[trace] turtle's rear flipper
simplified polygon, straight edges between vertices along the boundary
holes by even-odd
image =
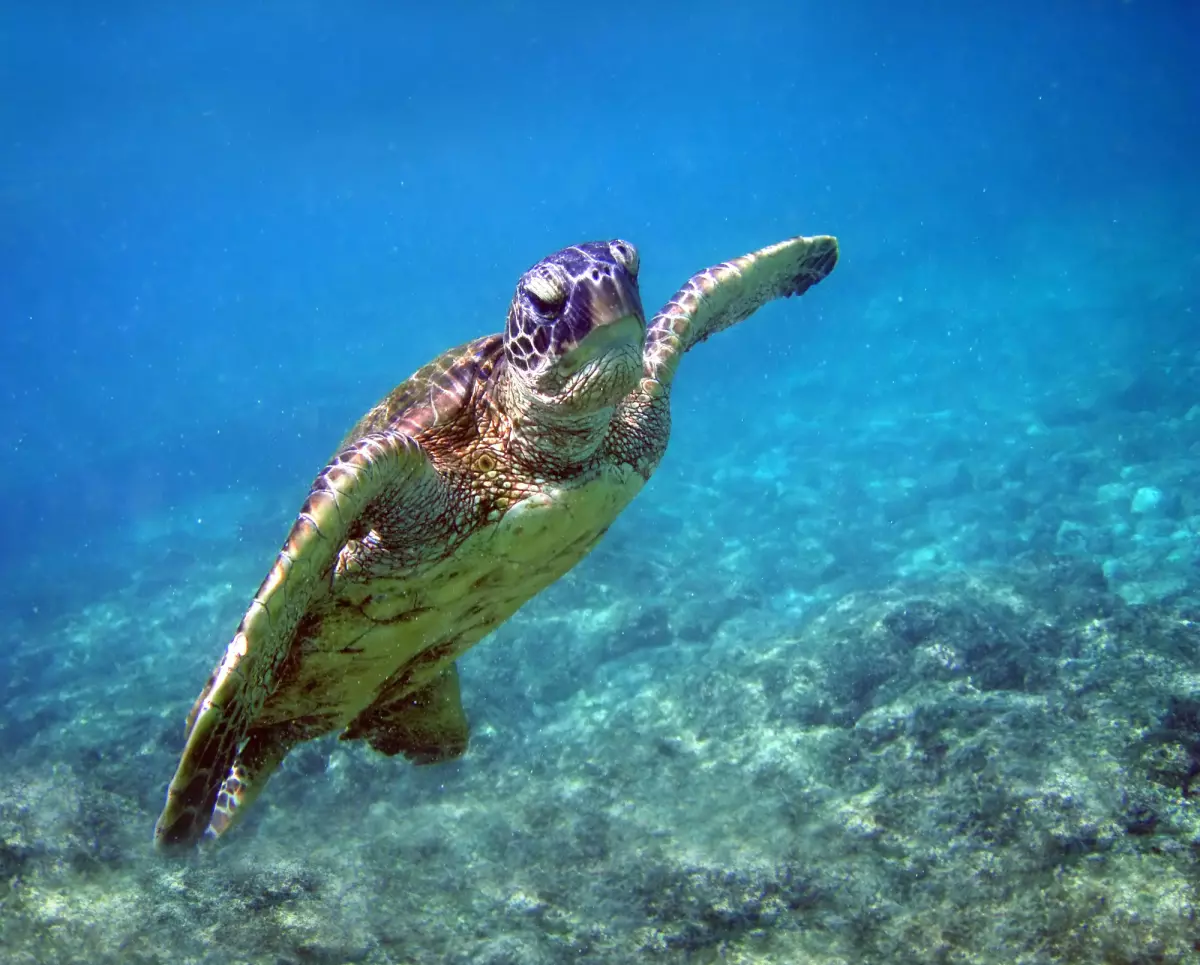
[[[207,837],[217,838],[227,832],[262,791],[270,777],[296,742],[306,738],[287,726],[277,726],[252,731],[243,749],[237,756],[218,793],[206,833]]]
[[[408,505],[438,508],[447,501],[447,487],[422,450],[409,436],[394,431],[370,433],[336,456],[316,479],[286,541],[190,717],[187,740],[155,830],[156,845],[162,850],[191,847],[205,834],[223,786],[289,654],[298,625],[317,594],[329,585],[336,559],[355,527],[369,526],[379,502],[386,501],[391,512],[402,514]]]
[[[386,695],[358,716],[341,736],[343,740],[364,739],[376,750],[388,756],[402,754],[417,765],[438,763],[454,759],[466,752],[469,738],[469,726],[462,708],[460,686],[456,666],[452,663],[436,678],[422,689],[399,698],[387,699]]]

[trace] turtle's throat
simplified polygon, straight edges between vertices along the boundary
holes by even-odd
[[[606,437],[613,414],[613,405],[585,412],[564,412],[562,406],[542,398],[521,381],[520,374],[505,365],[496,383],[493,399],[510,428],[509,447],[512,457],[527,467],[534,475],[568,474],[592,460]]]

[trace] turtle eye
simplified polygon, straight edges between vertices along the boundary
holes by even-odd
[[[554,315],[560,310],[565,302],[566,294],[564,287],[553,278],[538,274],[529,278],[525,287],[526,293],[536,309],[543,315]]]
[[[639,256],[637,250],[630,244],[622,240],[616,240],[611,247],[617,258],[630,274],[636,277],[639,269]]]

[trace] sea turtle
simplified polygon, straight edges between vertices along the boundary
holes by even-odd
[[[402,383],[352,427],[332,461],[319,473],[272,567],[186,720],[186,743],[154,834],[160,849],[185,848],[229,830],[294,744],[341,729],[341,739],[363,739],[385,755],[401,754],[422,765],[463,755],[468,741],[455,660],[586,555],[654,472],[669,442],[669,390],[683,353],[715,333],[743,320],[771,299],[803,293],[833,270],[839,254],[834,237],[795,237],[698,273],[646,324],[638,288],[639,252],[626,241],[589,242],[563,249],[538,262],[519,278],[503,331],[446,352]]]

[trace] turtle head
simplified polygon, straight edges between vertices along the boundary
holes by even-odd
[[[520,277],[509,311],[504,336],[504,352],[510,369],[524,392],[532,393],[542,403],[566,414],[583,414],[613,405],[634,389],[641,374],[646,323],[637,282],[639,259],[634,246],[622,240],[586,243],[563,249],[541,260]]]

